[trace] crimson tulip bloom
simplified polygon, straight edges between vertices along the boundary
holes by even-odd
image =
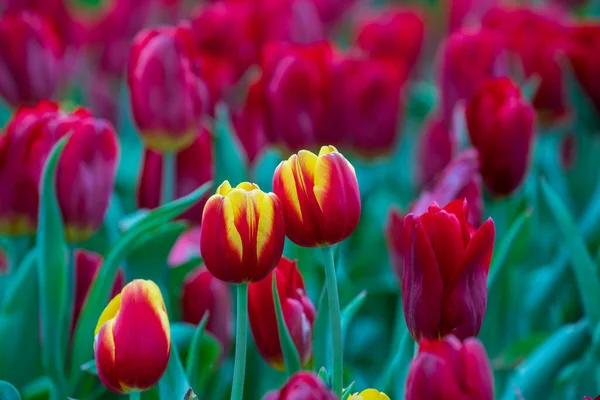
[[[597,78],[597,73],[600,67],[600,24],[596,22],[581,23],[569,28],[569,34],[568,55],[574,72],[580,83],[581,87],[586,93],[589,99],[594,106],[597,113],[600,113],[600,83]]]
[[[301,246],[308,247],[328,246],[343,241],[356,229],[360,218],[361,202],[358,184],[354,168],[334,146],[323,146],[318,155],[306,150],[302,150],[288,159],[281,162],[275,171],[273,179],[273,190],[280,199],[284,213],[286,234],[291,241]]]
[[[186,277],[184,281],[181,296],[181,301],[182,321],[196,325],[199,324],[206,313],[209,312],[209,314],[206,326],[206,330],[213,335],[221,345],[224,358],[230,353],[232,338],[232,321],[231,294],[228,285],[215,278],[205,267],[201,266],[191,271]]]
[[[443,400],[469,399],[490,400],[494,399],[494,386],[492,370],[485,350],[480,341],[475,338],[467,338],[462,342],[453,335],[450,335],[441,340],[431,340],[423,339],[419,344],[419,352],[410,364],[406,385],[405,396],[406,400],[438,399]]]
[[[271,392],[264,396],[262,400],[335,400],[337,396],[327,388],[322,380],[315,374],[307,372],[298,372],[289,378],[283,387],[279,390]]]
[[[496,78],[484,82],[467,105],[466,110],[466,120],[470,138],[473,145],[479,152],[481,160],[481,172],[484,182],[491,192],[497,195],[507,195],[511,193],[520,185],[526,173],[529,160],[534,132],[534,123],[535,113],[532,107],[523,97],[519,88],[508,78]]]
[[[492,254],[495,232],[494,223],[490,218],[477,230],[467,222],[468,214],[468,206],[466,200],[454,200],[442,209],[434,202],[424,214],[418,215],[411,213],[405,217],[402,235],[402,268],[398,268],[402,284],[403,309],[408,329],[415,340],[428,339],[435,339],[451,333],[462,339],[471,336],[476,336],[480,330],[487,304],[487,277]]]
[[[251,83],[248,90],[247,96],[241,110],[237,110],[232,117],[233,122],[237,136],[248,158],[250,164],[254,163],[264,151],[267,145],[266,128],[266,103],[264,91],[264,82],[259,79]]]
[[[451,122],[446,121],[439,113],[435,112],[430,115],[425,123],[418,142],[416,169],[416,179],[418,187],[431,188],[434,184],[438,176],[447,164],[451,161],[456,145],[455,133],[453,131]]]
[[[49,99],[54,95],[61,78],[63,47],[55,30],[44,17],[28,11],[3,13],[0,19],[0,96],[10,105],[14,107],[23,104],[32,104],[44,99]]]
[[[315,308],[306,293],[303,278],[298,269],[296,262],[282,257],[279,263],[267,278],[249,285],[248,301],[249,307],[248,311],[251,330],[257,347],[263,358],[275,369],[284,370],[285,368],[281,345],[279,339],[277,319],[275,305],[273,300],[272,285],[273,273],[275,277],[284,319],[286,325],[300,357],[301,365],[306,365],[312,359],[312,330],[316,315]]]
[[[169,320],[160,290],[154,282],[145,280],[134,280],[125,286],[120,294],[113,298],[100,316],[95,332],[94,349],[95,362],[99,378],[108,389],[116,393],[124,393],[147,390],[157,383],[166,370],[171,350],[171,342]]]
[[[175,155],[175,199],[180,198],[190,193],[212,179],[214,175],[213,153],[211,135],[206,129],[202,129],[189,146]],[[140,208],[154,209],[160,205],[160,200],[162,180],[163,156],[159,153],[147,148],[144,153],[143,163],[137,193],[137,203]],[[202,212],[208,196],[182,214],[181,218],[195,224],[201,224]]]

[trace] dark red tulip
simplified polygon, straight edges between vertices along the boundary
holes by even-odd
[[[445,0],[446,14],[448,17],[448,33],[452,33],[461,29],[459,28],[473,26],[479,24],[483,15],[497,4],[500,0]]]
[[[325,386],[325,384],[316,374],[307,372],[298,372],[289,378],[288,380],[280,390],[273,391],[264,396],[262,400],[335,400],[336,396]]]
[[[419,139],[417,149],[416,172],[416,181],[418,187],[426,188],[431,188],[434,184],[438,176],[447,164],[451,161],[456,145],[456,139],[452,127],[452,122],[446,121],[437,111],[430,115],[425,123]]]
[[[451,333],[462,339],[478,334],[485,314],[487,301],[487,277],[493,249],[495,230],[493,221],[489,218],[477,231],[468,221],[468,206],[466,200],[454,200],[442,209],[436,203],[432,203],[427,212],[421,215],[409,214],[404,218],[402,237],[403,268],[397,268],[402,282],[402,293],[404,314],[409,331],[415,340],[439,338]]]
[[[479,152],[481,159],[481,172],[484,182],[494,195],[507,195],[513,192],[523,180],[528,166],[534,131],[534,122],[535,114],[532,107],[523,96],[519,88],[508,78],[496,78],[485,81],[478,90],[466,107],[466,120],[470,138],[473,145]]]
[[[232,319],[231,294],[228,285],[214,277],[205,267],[201,266],[191,271],[186,277],[184,281],[181,296],[182,321],[196,325],[199,324],[205,314],[209,313],[206,330],[216,338],[222,347],[224,357],[227,357],[231,348],[232,338]]]
[[[233,116],[233,121],[238,138],[251,164],[261,155],[267,144],[266,129],[266,105],[264,87],[264,82],[259,79],[250,84],[244,104]]]
[[[283,257],[275,268],[265,279],[249,285],[248,313],[251,330],[258,349],[263,358],[274,368],[281,370],[285,368],[281,344],[279,340],[278,327],[275,306],[273,299],[272,285],[273,273],[275,276],[276,282],[285,323],[298,352],[302,364],[306,365],[312,359],[312,329],[316,314],[315,308],[306,293],[303,278],[298,269],[296,262]]]
[[[423,339],[419,344],[419,349],[418,353],[410,365],[406,383],[405,396],[406,400],[436,399],[441,400],[494,400],[494,386],[493,375],[485,349],[479,340],[475,338],[467,338],[462,342],[453,335],[450,335],[441,340],[433,340]]]
[[[596,112],[600,114],[600,81],[598,78],[598,71],[600,71],[600,22],[591,22],[579,23],[569,28],[569,34],[568,55],[574,72],[582,88],[595,108]]]
[[[211,135],[206,129],[202,129],[189,146],[176,154],[175,179],[175,199],[180,198],[188,194],[210,180],[214,175],[214,170]],[[154,209],[160,205],[163,161],[161,154],[147,148],[144,153],[144,158],[137,193],[137,201],[140,208]],[[203,200],[182,214],[181,217],[195,224],[200,224],[202,219],[202,210],[208,198],[208,194]]]
[[[49,99],[55,94],[62,76],[61,68],[63,47],[56,32],[44,17],[28,11],[3,13],[0,19],[0,96],[10,105],[15,107],[21,104],[32,104],[44,99]]]

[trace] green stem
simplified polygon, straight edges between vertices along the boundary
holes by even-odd
[[[322,248],[325,266],[326,284],[329,302],[330,320],[332,336],[333,360],[332,377],[334,393],[341,398],[343,385],[343,350],[340,307],[335,268],[334,261],[333,248],[329,246]]]
[[[141,392],[137,391],[133,391],[129,393],[129,399],[132,400],[140,400],[141,396]]]
[[[6,238],[6,252],[8,259],[7,272],[10,273],[15,271],[31,247],[32,241],[30,236],[22,236],[20,237],[16,237]]]
[[[163,154],[162,177],[161,182],[161,205],[163,205],[174,200],[175,194],[176,170],[176,153],[170,152]]]
[[[243,394],[245,374],[247,345],[247,330],[248,286],[247,284],[239,284],[237,287],[237,312],[236,335],[236,343],[234,369],[233,382],[231,397],[231,400],[243,400]]]

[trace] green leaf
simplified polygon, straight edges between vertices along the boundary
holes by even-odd
[[[192,368],[188,373],[188,378],[195,393],[205,393],[208,380],[212,377],[218,365],[222,353],[222,349],[220,344],[215,337],[208,332],[204,331],[200,338],[196,349],[189,348],[188,353],[188,359],[190,356],[190,351],[195,351],[197,355],[196,367]]]
[[[355,384],[355,383],[353,380],[344,390],[341,400],[345,400],[349,398],[349,397],[352,393],[353,388]]]
[[[325,367],[321,367],[318,372],[318,377],[325,383],[328,388],[330,388],[332,387],[332,383],[331,378],[328,372]]]
[[[366,299],[367,291],[361,291],[349,304],[344,307],[341,313],[341,317],[342,335],[343,340],[345,343],[346,334],[353,319],[355,315],[363,304]]]
[[[272,191],[272,183],[274,171],[282,160],[282,156],[280,152],[273,148],[268,148],[255,163],[252,179],[264,192]]]
[[[190,346],[194,336],[196,329],[196,327],[191,324],[182,322],[172,322],[171,325],[171,338],[172,342],[176,344],[178,349],[182,351],[187,350]]]
[[[492,366],[494,370],[512,370],[522,362],[535,350],[549,338],[550,334],[543,332],[539,332],[537,333],[533,333],[512,343],[496,358],[492,362]]]
[[[203,316],[194,333],[191,344],[187,352],[186,371],[188,378],[195,393],[203,393],[197,386],[197,382],[200,359],[200,344],[208,318],[210,313],[207,311]]]
[[[116,275],[119,264],[135,247],[140,245],[144,234],[150,232],[185,211],[199,201],[206,193],[213,183],[208,182],[188,195],[155,209],[142,218],[127,231],[113,247],[105,258],[103,263],[90,287],[86,300],[83,306],[75,332],[73,342],[71,372],[71,382],[74,388],[81,374],[80,366],[92,357],[92,353],[95,327],[98,319],[109,298],[112,283]]]
[[[65,358],[68,336],[69,312],[69,294],[72,290],[69,286],[69,273],[65,255],[66,248],[63,230],[63,224],[56,194],[56,171],[61,153],[69,138],[65,137],[54,146],[44,166],[41,179],[39,209],[39,222],[37,232],[38,262],[38,270],[40,286],[40,309],[42,344],[42,360],[46,374],[53,380],[60,393],[65,393],[66,388],[65,365]]]
[[[91,360],[81,365],[81,370],[93,375],[98,375],[98,372],[96,368],[96,364],[95,360]]]
[[[586,246],[577,226],[572,219],[568,211],[554,190],[544,181],[541,182],[542,191],[559,228],[562,232],[571,251],[573,271],[575,276],[584,309],[591,322],[594,326],[600,322],[600,302],[596,296],[590,295],[594,293],[600,293],[600,283],[597,272],[597,268],[587,250]]]
[[[21,400],[21,397],[17,389],[11,384],[5,381],[0,381],[0,400]]]
[[[222,104],[218,104],[216,108],[216,120],[214,128],[214,142],[216,159],[215,162],[215,177],[214,181],[219,185],[225,180],[229,180],[233,186],[248,180],[248,169],[246,156],[238,140],[231,123],[228,109],[226,105]]]
[[[329,350],[330,346],[328,345],[330,336],[329,331],[329,311],[326,288],[324,285],[319,298],[316,320],[314,324],[313,333],[313,355],[314,353],[313,370],[318,371],[331,366],[331,359]]]
[[[160,380],[158,384],[160,399],[182,399],[185,395],[190,387],[185,371],[180,360],[178,351],[173,341],[171,344],[171,352],[169,362],[166,370],[163,376]]]
[[[598,113],[588,95],[582,86],[574,71],[570,61],[565,54],[560,54],[558,60],[565,78],[565,82],[567,90],[567,96],[569,103],[575,111],[575,121],[574,132],[592,132],[600,126],[600,119]]]
[[[46,376],[42,376],[30,382],[22,388],[23,398],[26,400],[45,400],[55,398],[57,398],[56,388],[50,378]]]
[[[300,358],[295,345],[285,322],[277,286],[276,274],[273,274],[272,281],[272,294],[274,302],[277,320],[278,334],[285,365],[286,373],[290,376],[302,369]]]

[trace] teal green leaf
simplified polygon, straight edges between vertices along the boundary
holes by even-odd
[[[494,370],[512,370],[525,360],[528,356],[549,338],[550,334],[545,332],[535,332],[510,344],[505,350],[501,352],[499,356],[492,360],[492,366]]]
[[[196,356],[196,360],[192,362],[194,366],[189,368],[191,364],[188,362],[188,378],[195,393],[205,393],[207,388],[207,382],[213,375],[218,365],[222,353],[222,349],[220,344],[215,337],[208,332],[204,331],[199,337],[197,344],[193,344],[188,351],[188,361],[192,353],[189,352],[195,352]]]
[[[98,372],[97,372],[95,360],[91,360],[81,365],[81,370],[93,375],[98,375]]]
[[[178,349],[181,351],[183,351],[189,348],[193,339],[196,329],[194,325],[188,323],[180,322],[172,322],[171,325],[171,338],[172,342],[176,344]]]
[[[216,159],[215,162],[215,181],[218,186],[225,180],[229,180],[232,186],[248,180],[248,169],[246,156],[234,131],[227,106],[223,104],[218,104],[216,108],[216,119],[214,129],[214,142]]]
[[[158,383],[158,387],[161,400],[182,399],[185,395],[190,387],[186,374],[180,359],[178,351],[173,341],[171,344],[171,352],[169,362],[166,370],[163,376]]]
[[[42,376],[30,382],[22,388],[22,392],[24,400],[39,400],[56,399],[57,397],[56,388],[50,378],[46,376]]]
[[[559,62],[565,78],[567,93],[567,97],[574,110],[576,115],[575,120],[575,132],[591,132],[600,126],[599,116],[592,102],[577,78],[570,61],[565,55],[561,55]]]
[[[325,367],[321,367],[318,372],[318,376],[327,386],[327,387],[331,388],[332,386],[331,378],[326,368]]]
[[[11,384],[5,381],[0,381],[0,400],[21,400],[21,397],[17,389]]]
[[[255,163],[252,179],[264,192],[272,191],[272,183],[274,171],[282,160],[282,156],[280,152],[273,148],[268,148]]]
[[[355,384],[355,382],[352,382],[344,389],[341,400],[347,400],[352,393],[353,388]]]
[[[276,274],[273,274],[272,279],[272,294],[274,302],[277,320],[278,330],[278,334],[284,360],[286,371],[289,377],[302,369],[301,361],[296,348],[286,324],[285,323],[284,317],[277,286]]]
[[[343,308],[341,314],[341,318],[342,332],[343,342],[345,342],[346,335],[352,320],[363,304],[366,299],[367,291],[361,291],[354,299]]]
[[[204,330],[210,314],[208,310],[203,316],[194,333],[191,344],[189,347],[187,354],[186,367],[186,371],[188,378],[195,393],[203,393],[197,386],[195,381],[197,380],[200,361],[200,345]]]

